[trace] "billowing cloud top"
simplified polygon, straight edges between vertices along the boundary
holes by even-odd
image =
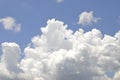
[[[8,17],[0,19],[0,23],[2,23],[5,30],[11,30],[17,32],[19,32],[21,29],[21,25],[16,23],[15,19],[11,17]]]
[[[66,25],[61,21],[57,21],[59,20],[51,19],[53,20],[48,20],[47,25],[46,27],[41,28],[42,34],[33,37],[30,45],[24,49],[25,56],[22,60],[18,62],[18,60],[20,56],[20,48],[18,44],[14,43],[10,43],[6,42],[1,44],[2,48],[3,55],[2,55],[0,63],[1,68],[0,69],[0,80],[119,80],[120,78],[120,31],[115,34],[114,36],[106,35],[102,35],[101,31],[94,29],[88,32],[84,32],[84,30],[83,29],[79,29],[79,30],[73,33],[73,31],[69,29],[67,29],[67,25]],[[112,77],[107,73],[111,72],[113,75]]]
[[[97,22],[99,22],[97,21],[101,19],[93,16],[93,11],[88,12],[84,11],[86,12],[82,12],[79,16],[79,19],[78,24],[82,25],[83,26],[87,26],[92,24]]]

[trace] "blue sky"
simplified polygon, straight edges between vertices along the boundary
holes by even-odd
[[[104,80],[116,80],[119,78],[120,72],[118,67],[120,67],[119,55],[120,49],[120,36],[119,38],[120,32],[120,0],[0,0],[0,45],[1,43],[0,52],[1,58],[0,62],[0,66],[4,66],[0,69],[0,73],[3,68],[11,72],[16,73],[17,70],[22,74],[20,70],[24,71],[23,75],[27,75],[25,74],[28,73],[30,68],[38,70],[43,69],[43,73],[41,70],[39,73],[34,72],[38,74],[37,77],[40,77],[42,75],[45,75],[51,79],[56,80],[64,80],[69,79],[80,80],[78,79],[85,80],[89,80],[87,79],[93,80],[94,76],[99,79]],[[30,62],[38,66],[40,65],[44,66],[44,64],[48,65],[49,63],[52,65],[57,66],[58,72],[55,76],[54,68],[50,66],[50,70],[53,71],[53,75],[51,74],[50,76],[44,72],[44,67],[40,68],[29,65]],[[21,62],[19,63],[20,67],[16,66],[19,55],[15,53],[25,54],[23,59],[21,58]],[[34,77],[30,80],[50,80],[44,76],[40,78],[36,78],[36,75],[31,75]],[[0,79],[6,80],[11,78],[1,77],[1,72],[0,74]],[[74,58],[81,61],[82,63],[74,62]],[[68,25],[67,30],[62,23],[63,22]],[[77,30],[82,29],[87,33],[83,33]],[[18,78],[14,77],[15,80],[17,79],[21,80],[21,74]],[[76,34],[71,34],[71,33],[68,29],[70,29]],[[93,55],[88,53],[94,53],[100,57]],[[10,53],[16,56],[11,57],[9,53]],[[47,63],[41,63],[45,59]],[[71,72],[73,69],[73,74],[66,74]],[[83,71],[83,74],[82,74],[78,71]],[[101,38],[101,33],[104,35]],[[103,34],[107,34],[111,36],[108,36]],[[13,68],[18,69],[14,71]],[[30,78],[32,70],[29,75]],[[73,76],[69,78],[68,75]],[[37,65],[34,61],[38,62]],[[45,67],[49,69],[49,66]],[[88,72],[85,71],[88,68]],[[94,69],[97,72],[93,72]],[[56,64],[60,63],[59,66]],[[30,43],[33,45],[28,45]],[[80,57],[79,59],[76,55]],[[53,63],[48,61],[53,61]],[[11,63],[13,63],[11,68]],[[20,74],[15,74],[18,76]],[[84,77],[87,75],[89,77]],[[65,67],[66,71],[64,72]],[[59,68],[61,68],[60,70],[59,72]],[[92,64],[95,63],[96,65]],[[101,72],[100,74],[99,69]],[[62,75],[65,74],[66,76]],[[28,71],[25,70],[28,69]],[[41,30],[42,27],[42,32]],[[111,66],[108,65],[113,65]]]
[[[58,3],[54,0],[0,0],[0,18],[3,18],[9,16],[13,17],[17,22],[21,24],[21,31],[17,33],[16,33],[9,31],[5,31],[0,23],[0,35],[1,36],[0,43],[5,41],[9,41],[16,42],[21,46],[24,47],[26,46],[28,42],[30,42],[32,36],[37,35],[35,34],[40,34],[40,27],[46,26],[46,20],[54,18],[63,21],[65,21],[63,22],[69,26],[67,27],[75,31],[79,28],[83,28],[86,31],[93,29],[91,28],[96,28],[101,30],[102,32],[110,35],[114,35],[119,29],[120,31],[120,11],[119,9],[120,5],[120,0],[115,0],[117,1],[111,0],[100,0],[98,1],[94,0],[90,1],[84,0],[64,0],[63,2],[59,3]],[[77,24],[79,17],[78,17],[80,13],[84,12],[82,11],[94,11],[94,16],[99,17],[102,19],[96,24],[92,25],[89,27],[82,27],[82,26]]]

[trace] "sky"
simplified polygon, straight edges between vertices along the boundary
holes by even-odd
[[[70,1],[66,0],[62,1],[62,2],[58,0],[58,3],[57,0],[34,0],[36,1],[30,0],[11,0],[13,1],[5,0],[0,0],[0,18],[2,18],[11,17],[15,19],[18,24],[21,24],[21,31],[17,33],[15,33],[11,31],[7,31],[3,29],[2,24],[0,24],[0,31],[1,37],[0,42],[8,41],[13,42],[13,41],[19,43],[19,45],[23,46],[23,48],[27,45],[31,38],[31,36],[33,36],[37,34],[40,34],[40,27],[44,27],[45,26],[48,19],[52,19],[53,18],[63,21],[70,27],[67,27],[75,31],[79,29],[79,28],[83,28],[86,31],[88,31],[92,29],[92,28],[96,28],[100,30],[105,34],[107,34],[114,35],[120,28],[120,14],[119,5],[120,1],[119,0],[113,1],[114,0],[108,1],[109,0],[103,1],[104,0],[98,1],[94,0],[90,1],[76,0],[77,1],[71,0]],[[85,11],[89,11],[87,12],[93,11],[93,15],[102,19],[100,20],[99,20],[97,24],[94,24],[89,27],[84,27],[80,25],[77,24],[77,23],[79,19],[79,15]]]
[[[5,79],[14,80],[71,80],[116,80],[120,79],[120,59],[119,55],[120,51],[120,9],[119,11],[120,4],[120,0],[98,0],[100,1],[94,0],[91,1],[83,0],[29,0],[0,0],[0,45],[1,43],[0,50],[0,67],[1,65],[0,71],[0,80],[7,80]]]

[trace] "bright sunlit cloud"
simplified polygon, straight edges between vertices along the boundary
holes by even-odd
[[[85,33],[83,29],[80,29],[75,32],[69,29],[67,29],[67,25],[64,24],[64,22],[58,20],[52,19],[47,21],[47,25],[46,26],[41,28],[41,30],[42,34],[35,36],[33,36],[30,45],[24,49],[25,56],[19,63],[18,60],[19,58],[21,53],[19,45],[13,42],[5,42],[1,44],[2,48],[2,54],[0,62],[0,67],[1,65],[0,72],[0,79],[3,80],[118,80],[120,77],[119,78],[120,72],[119,73],[120,65],[120,31],[116,32],[117,33],[113,36],[107,35],[103,35],[100,30],[96,29],[92,29],[91,31],[86,32]],[[107,75],[106,73],[110,71],[113,72],[114,76],[112,78]]]

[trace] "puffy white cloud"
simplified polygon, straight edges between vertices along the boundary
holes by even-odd
[[[2,48],[3,54],[1,58],[0,67],[1,65],[0,72],[0,79],[4,80],[8,79],[15,80],[117,80],[119,79],[120,63],[120,39],[119,34],[120,36],[120,31],[118,32],[113,36],[107,35],[103,35],[100,31],[96,29],[92,29],[92,30],[88,32],[84,32],[84,30],[83,29],[79,29],[79,30],[73,33],[73,31],[67,28],[67,24],[66,26],[62,21],[54,20],[56,19],[52,19],[47,21],[47,26],[42,28],[41,27],[42,34],[40,35],[34,36],[31,41],[31,45],[30,45],[24,49],[25,57],[19,62],[17,61],[20,55],[20,50],[19,46],[15,43],[2,43]],[[113,72],[113,77],[110,77],[107,73],[109,72]]]
[[[19,72],[20,70],[18,66],[18,60],[20,56],[20,50],[19,45],[15,44],[17,43],[11,43],[5,42],[1,44],[2,48],[3,55],[1,57],[0,66],[1,64],[0,72],[1,76],[0,74],[0,80],[1,80],[2,77],[2,80],[10,79],[10,80],[14,78],[13,75],[14,74]]]
[[[12,30],[16,32],[19,32],[21,29],[21,24],[17,24],[15,19],[11,17],[5,17],[7,18],[2,18],[0,19],[0,23],[2,23],[5,30]]]
[[[97,17],[94,17],[93,12],[94,11],[87,12],[86,11],[82,12],[79,16],[79,19],[78,24],[83,25],[81,26],[86,26],[90,25],[94,23],[95,23],[99,22],[97,21],[101,19]]]
[[[2,55],[1,59],[2,63],[4,63],[8,70],[11,71],[16,71],[17,69],[17,62],[20,56],[20,50],[19,46],[15,43],[9,43],[5,42],[1,44],[2,48],[3,55]]]
[[[64,25],[64,23],[59,21],[55,21],[55,19],[51,19],[53,20],[48,20],[47,25],[45,28],[41,28],[41,30],[43,34],[44,35],[34,37],[33,39],[32,37],[32,42],[36,45],[46,48],[47,50],[51,50],[52,52],[52,50],[67,49],[67,50],[71,48],[72,48],[72,43],[66,38],[70,37],[68,36],[72,34],[72,31],[70,30],[65,29],[67,28],[67,25]]]

